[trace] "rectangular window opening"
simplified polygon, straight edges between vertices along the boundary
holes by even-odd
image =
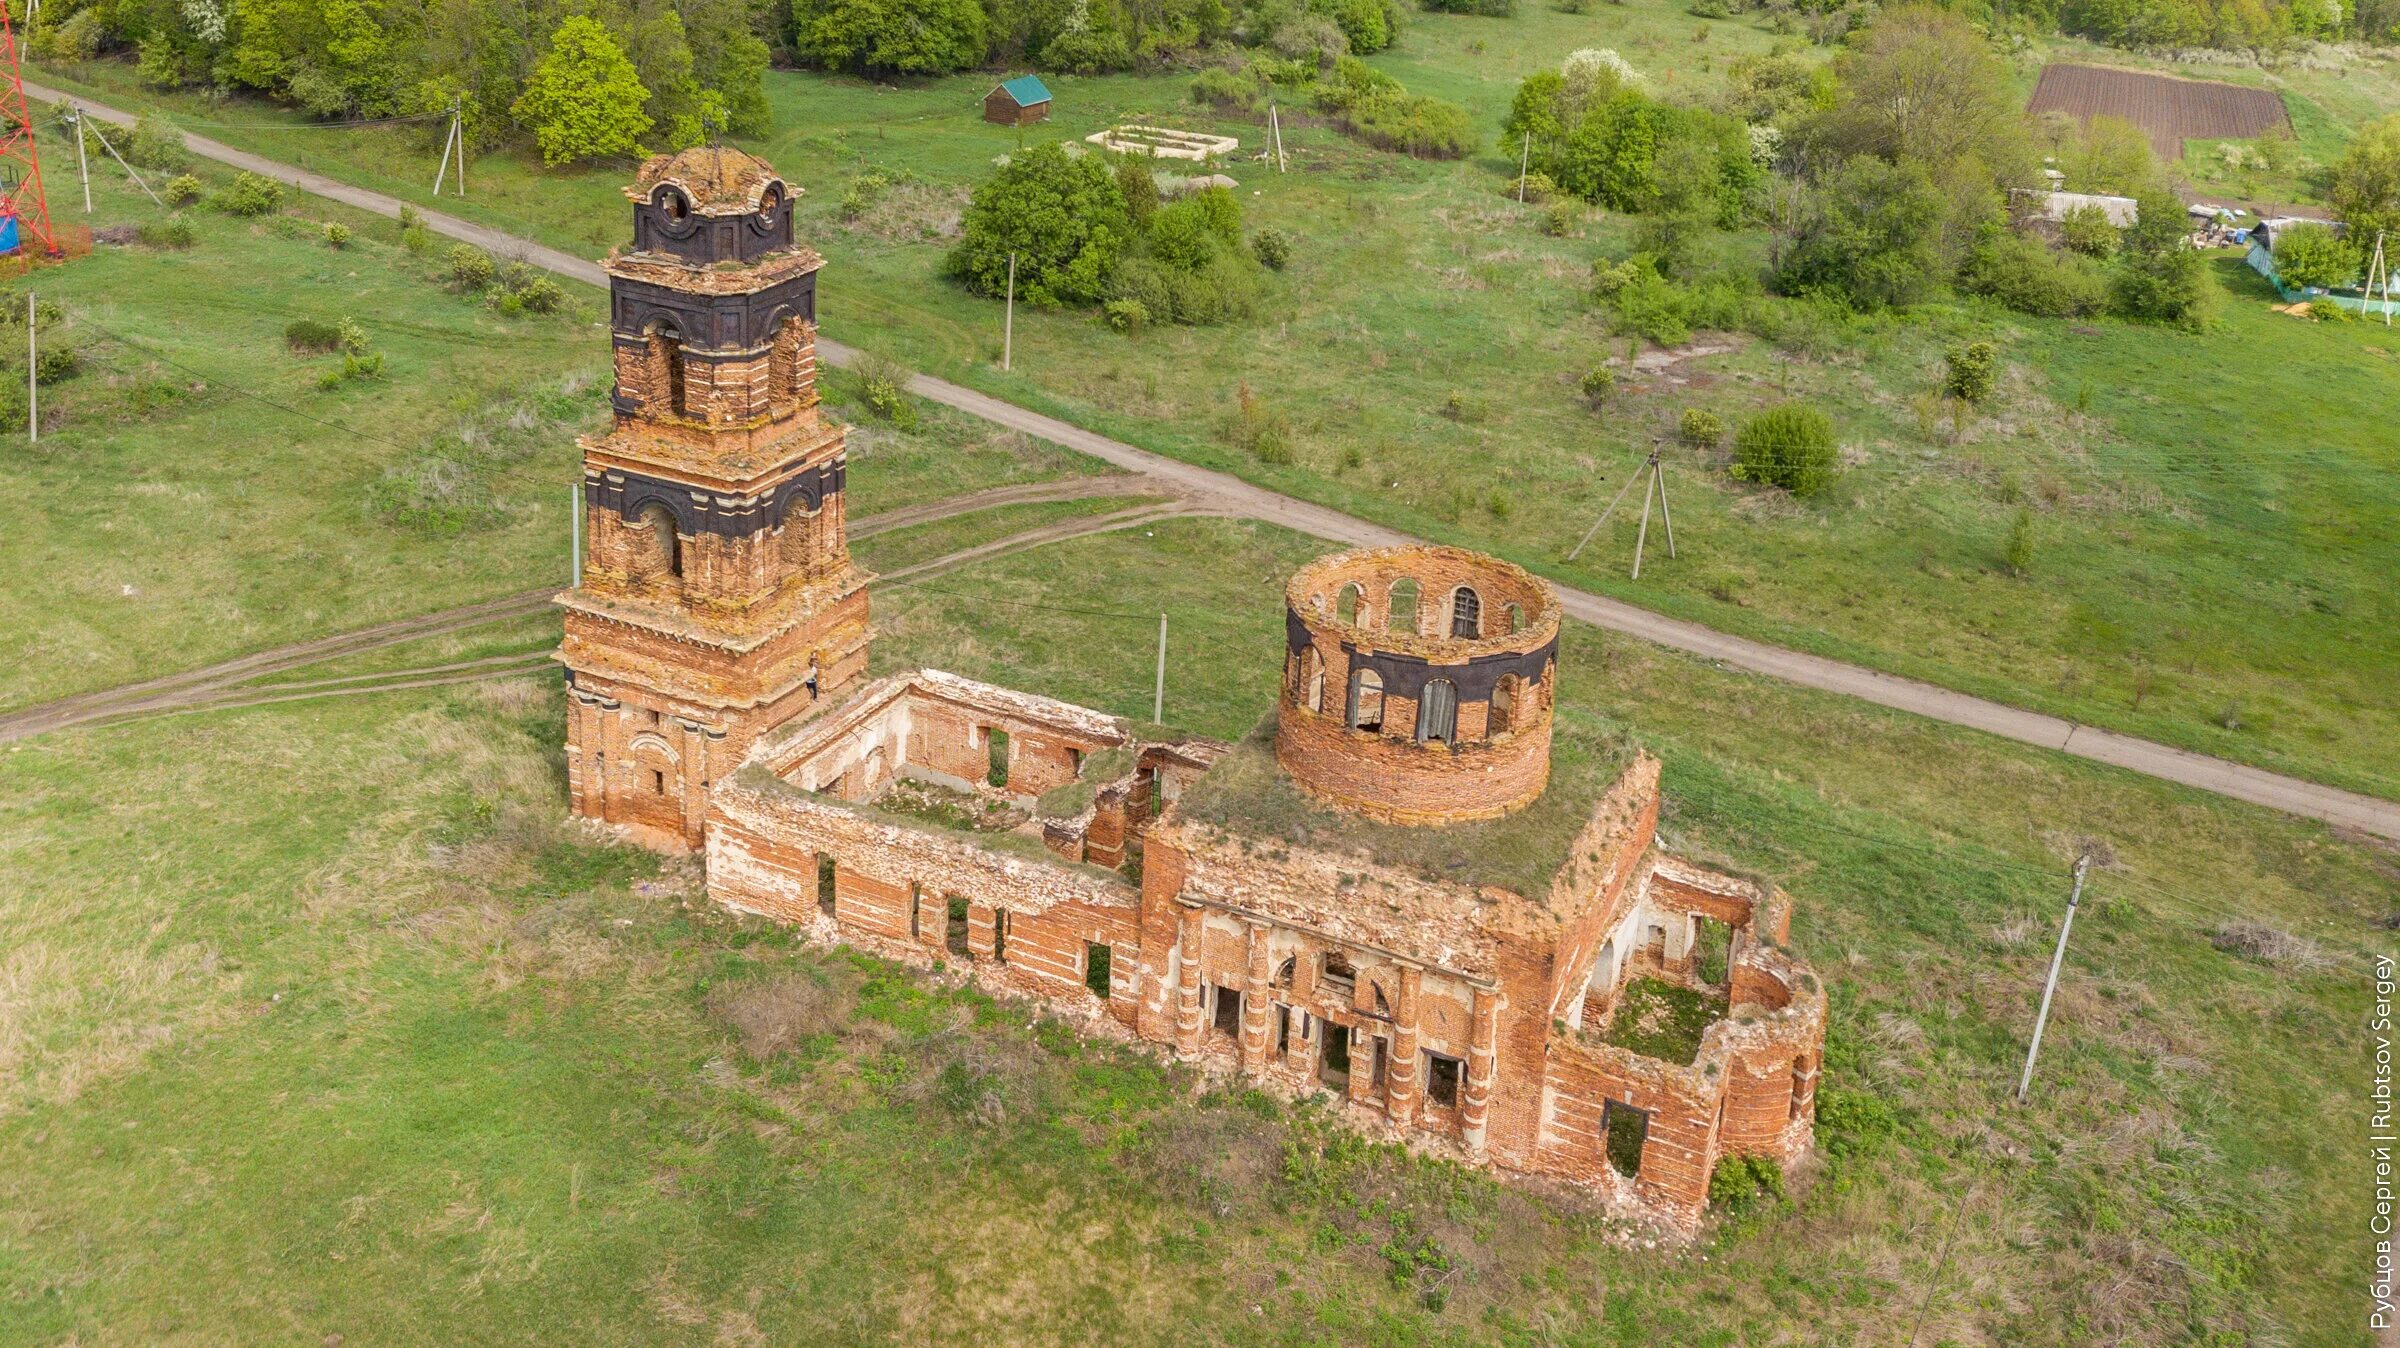
[[[1433,1104],[1446,1107],[1456,1107],[1463,1065],[1459,1059],[1428,1051],[1424,1055],[1426,1062],[1427,1098]]]
[[[994,787],[1007,787],[1009,780],[1010,738],[1008,732],[995,728],[986,728],[987,756],[987,782]]]
[[[1275,1008],[1277,1030],[1275,1044],[1277,1056],[1281,1057],[1289,1055],[1292,1025],[1292,1010],[1289,1006],[1278,1004]]]
[[[912,883],[910,890],[909,925],[909,933],[912,940],[922,940],[921,923],[922,899],[921,886]]]
[[[1633,1177],[1639,1174],[1643,1147],[1646,1137],[1649,1112],[1611,1099],[1604,1102],[1603,1121],[1604,1145],[1609,1162],[1622,1176]]]
[[[1007,943],[1009,923],[1009,912],[1003,908],[994,911],[994,960],[1006,964],[1007,956]]]
[[[1227,1035],[1238,1037],[1242,1010],[1242,993],[1232,989],[1219,987],[1215,991],[1215,1012],[1213,1024],[1216,1030]]]
[[[951,895],[947,901],[947,918],[945,936],[945,947],[951,954],[964,958],[969,958],[967,901],[963,898]]]
[[[666,778],[663,770],[652,769],[650,773],[651,779],[651,786],[654,794],[664,795],[666,791]]]
[[[829,916],[834,915],[836,910],[836,865],[834,859],[828,854],[819,853],[817,857],[817,898],[821,910]]]
[[[1320,1068],[1320,1081],[1327,1088],[1338,1091],[1346,1091],[1349,1077],[1350,1059],[1350,1033],[1348,1027],[1326,1021],[1324,1028],[1323,1052]]]
[[[1111,946],[1100,943],[1086,943],[1085,986],[1096,996],[1105,1001],[1111,997],[1110,984],[1113,953]]]

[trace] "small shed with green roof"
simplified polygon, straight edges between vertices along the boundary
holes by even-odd
[[[1002,82],[987,95],[983,104],[983,119],[994,124],[1020,126],[1045,121],[1051,114],[1052,95],[1037,75],[1026,75]]]

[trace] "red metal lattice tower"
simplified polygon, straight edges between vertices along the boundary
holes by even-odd
[[[48,257],[60,256],[47,208],[34,131],[24,90],[10,4],[0,0],[0,62],[5,64],[5,89],[0,91],[0,165],[22,165],[13,182],[0,187],[0,213],[17,219],[20,245],[29,249],[37,240]]]

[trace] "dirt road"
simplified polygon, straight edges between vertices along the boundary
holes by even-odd
[[[1581,620],[1740,669],[2028,743],[2279,810],[2400,840],[2400,804],[2077,723],[1902,677],[1724,633],[1564,585],[1558,587],[1567,613]],[[921,397],[1081,452],[1152,480],[1152,489],[1184,497],[1197,509],[1261,520],[1344,545],[1386,545],[1417,541],[1406,534],[1255,486],[1236,477],[1167,458],[931,376],[916,375],[908,389]],[[484,225],[417,207],[428,229],[596,286],[606,286],[606,274],[593,262]],[[268,176],[356,208],[397,218],[400,200],[343,183],[189,133],[188,147],[198,155]],[[835,366],[849,365],[859,353],[841,343],[821,337],[819,351]],[[77,99],[88,115],[113,124],[131,125],[132,115]],[[68,96],[27,82],[29,96],[56,101]]]

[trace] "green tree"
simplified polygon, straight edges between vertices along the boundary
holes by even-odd
[[[2289,286],[2335,289],[2349,286],[2356,281],[2365,260],[2355,242],[2326,226],[2310,224],[2292,227],[2276,233],[2273,255],[2276,271]]]
[[[794,47],[804,59],[825,67],[865,74],[942,74],[964,69],[983,59],[987,32],[986,12],[976,0],[793,0]]]
[[[1070,157],[1058,143],[1044,142],[1017,154],[991,178],[975,189],[962,219],[962,238],[948,259],[948,269],[976,293],[994,297],[1006,292],[1011,254],[1016,254],[1018,292],[1030,303],[1047,306],[1096,301],[1106,292],[1122,252],[1135,233],[1124,197],[1107,165],[1094,155]]]
[[[2030,176],[2030,140],[2006,69],[1984,37],[1959,13],[1922,4],[1883,10],[1859,45],[1835,60],[1838,94],[1835,108],[1812,131],[1840,154],[1872,153],[1888,160],[1912,159],[1931,167],[1975,161],[2001,182],[2016,183]]]
[[[1813,209],[1776,270],[1775,285],[1786,294],[1823,293],[1838,296],[1860,310],[1910,304],[1927,297],[1942,273],[1935,232],[1946,208],[1925,170],[1912,161],[1892,165],[1872,156],[1850,160],[1816,195]]]
[[[2156,161],[2147,135],[2131,123],[2111,116],[2093,116],[2069,148],[2063,165],[2071,191],[2129,195],[2148,185],[2157,174]]]
[[[2387,249],[2400,245],[2400,112],[2370,122],[2357,132],[2330,173],[2330,197],[2336,213],[2357,238],[2370,246],[2377,231],[2387,234]]]
[[[649,98],[624,50],[597,20],[577,15],[562,22],[511,110],[517,120],[532,130],[547,164],[558,165],[581,159],[641,153],[637,140],[652,124],[643,109]]]
[[[2127,317],[2170,323],[2196,330],[2205,326],[2214,312],[2220,291],[2203,255],[2186,246],[2185,215],[2181,202],[2163,187],[2153,186],[2137,197],[2138,217],[2124,233],[2124,242],[2112,278],[2112,300],[2117,313]]]

